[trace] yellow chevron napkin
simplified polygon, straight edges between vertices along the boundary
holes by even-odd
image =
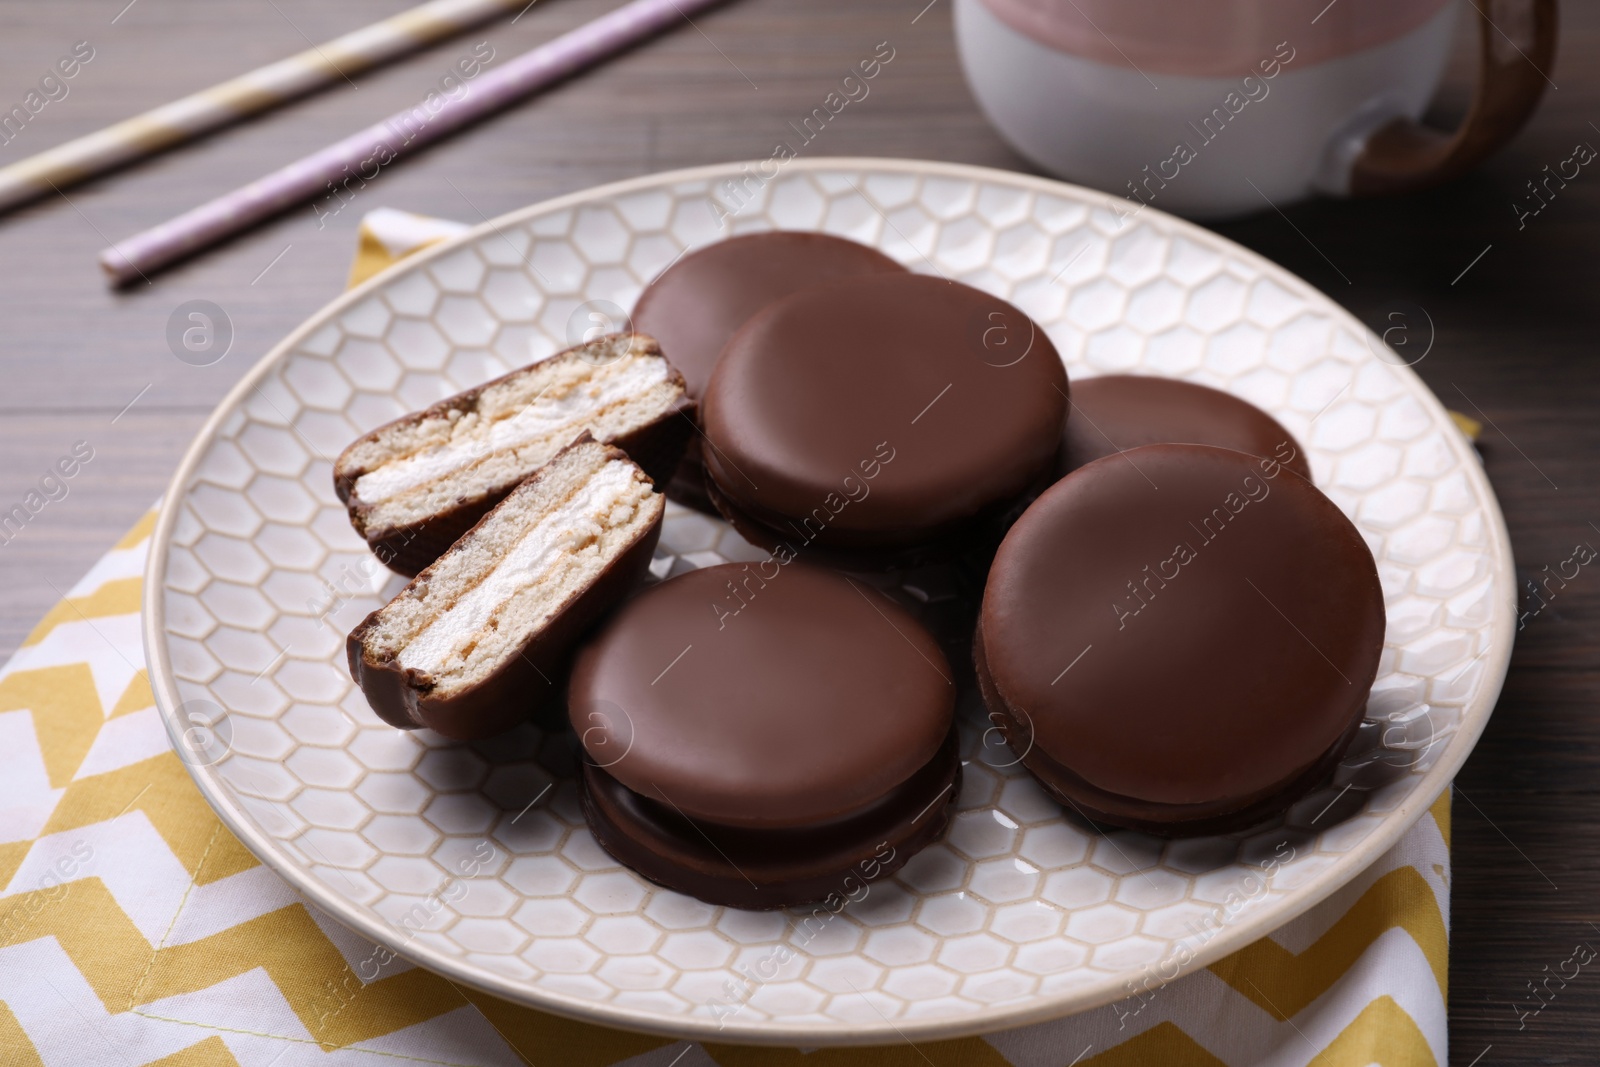
[[[139,629],[140,585],[153,513],[138,524],[53,608],[0,673],[0,1067],[159,1065],[166,1067],[426,1064],[561,1067],[1260,1067],[1435,1067],[1445,1063],[1449,885],[1449,793],[1369,871],[1305,916],[1204,971],[1112,1006],[1051,1023],[976,1038],[873,1050],[780,1050],[672,1042],[570,1021],[496,1000],[420,969],[404,968],[352,989],[350,965],[374,949],[317,911],[246,851],[211,813],[169,745],[147,682]],[[382,209],[364,219],[351,284],[464,227]]]

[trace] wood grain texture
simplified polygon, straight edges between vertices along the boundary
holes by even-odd
[[[14,540],[0,546],[0,655],[9,655],[39,616],[151,502],[212,405],[263,352],[341,288],[360,212],[381,204],[472,221],[607,180],[770,153],[787,120],[808,112],[855,61],[887,39],[897,56],[865,101],[821,135],[814,153],[917,157],[1030,169],[988,129],[962,82],[954,55],[947,0],[912,22],[927,0],[741,0],[390,169],[324,229],[302,208],[148,284],[109,293],[93,263],[97,250],[418,100],[473,43],[487,38],[504,58],[605,11],[612,0],[542,0],[514,25],[497,24],[210,139],[0,219],[0,511],[19,499],[74,441],[91,441],[96,459]],[[1600,545],[1600,309],[1593,270],[1600,241],[1600,172],[1585,171],[1520,230],[1512,205],[1545,165],[1567,158],[1578,141],[1600,144],[1600,6],[1566,5],[1555,85],[1527,130],[1478,172],[1434,192],[1382,201],[1320,201],[1215,227],[1315,283],[1374,326],[1400,307],[1425,307],[1438,333],[1418,371],[1447,404],[1488,422],[1482,452],[1507,516],[1519,570],[1528,577],[1567,558],[1579,540]],[[1500,706],[1458,782],[1451,970],[1452,1062],[1492,1064],[1592,1063],[1600,1031],[1600,973],[1586,970],[1522,1028],[1512,1005],[1528,1007],[1526,984],[1568,957],[1575,942],[1600,940],[1600,769],[1600,571],[1585,567],[1521,632]],[[397,11],[405,0],[229,0],[139,0],[112,23],[121,2],[57,0],[0,10],[0,104],[10,107],[72,42],[89,40],[97,53],[76,80],[0,153],[2,164]],[[197,297],[225,307],[237,331],[231,354],[210,368],[188,367],[168,353],[163,331],[173,307]],[[1435,116],[1445,124],[1464,111],[1476,56],[1464,35]]]

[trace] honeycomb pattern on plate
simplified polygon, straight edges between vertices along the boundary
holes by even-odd
[[[1498,511],[1469,452],[1414,375],[1324,296],[1225,241],[1153,212],[1120,219],[1097,194],[994,172],[818,161],[762,182],[739,172],[659,179],[532,209],[407,266],[313,320],[228,402],[176,497],[162,590],[165,632],[155,659],[179,698],[169,723],[210,715],[223,744],[189,755],[203,784],[235,808],[234,822],[275,866],[346,922],[418,959],[508,996],[616,1022],[745,1036],[940,1033],[1113,1000],[1143,981],[1208,957],[1305,908],[1326,875],[1389,821],[1432,800],[1417,791],[1430,766],[1458,762],[1485,717],[1505,662],[1490,652],[1510,610]],[[1275,413],[1308,449],[1317,481],[1359,525],[1380,563],[1390,632],[1361,740],[1332,785],[1298,805],[1281,824],[1243,835],[1166,843],[1131,833],[1096,834],[1066,820],[989,730],[979,707],[963,708],[966,777],[948,836],[838,912],[745,913],[707,906],[640,880],[598,849],[578,812],[571,738],[526,730],[469,747],[386,728],[369,710],[344,668],[343,634],[402,584],[367,555],[330,488],[330,459],[362,431],[568,344],[593,326],[610,327],[650,278],[686,250],[734,231],[817,228],[875,245],[914,269],[953,277],[1011,299],[1043,324],[1075,375],[1131,370],[1180,377],[1230,390]],[[657,577],[716,562],[762,558],[719,521],[673,506],[653,569]]]

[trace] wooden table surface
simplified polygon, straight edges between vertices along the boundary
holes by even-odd
[[[602,182],[695,164],[766,156],[787,119],[807,113],[840,75],[884,39],[897,50],[893,72],[812,147],[815,154],[915,157],[1031,170],[986,125],[964,85],[954,56],[949,1],[905,0],[741,0],[635,52],[393,167],[323,229],[302,209],[127,293],[108,292],[94,263],[98,249],[414,102],[479,40],[508,57],[609,8],[615,0],[546,0],[520,20],[464,36],[283,111],[0,219],[0,511],[9,510],[75,442],[89,442],[95,458],[0,554],[0,659],[12,652],[35,621],[154,500],[213,403],[265,350],[342,288],[360,212],[382,205],[473,221]],[[1593,345],[1600,323],[1594,271],[1600,243],[1600,173],[1583,173],[1520,230],[1512,206],[1527,182],[1584,141],[1600,144],[1600,5],[1565,8],[1562,51],[1540,112],[1517,140],[1476,174],[1432,194],[1376,202],[1316,202],[1215,227],[1296,272],[1374,325],[1394,309],[1424,307],[1437,329],[1434,347],[1416,369],[1446,404],[1487,422],[1481,449],[1505,512],[1523,582],[1600,537],[1600,376]],[[1585,971],[1521,1029],[1513,1006],[1580,941],[1600,942],[1600,576],[1586,568],[1520,632],[1500,706],[1460,778],[1455,809],[1450,1061],[1463,1065],[1596,1063],[1600,1045],[1600,973]],[[8,110],[73,43],[88,40],[95,58],[0,154],[3,164],[397,11],[403,0],[135,0],[57,0],[6,4],[0,15],[0,101]],[[237,331],[230,355],[203,369],[176,360],[164,340],[169,313],[195,297],[223,306]],[[1463,38],[1436,108],[1441,123],[1461,114],[1471,88],[1473,44]]]

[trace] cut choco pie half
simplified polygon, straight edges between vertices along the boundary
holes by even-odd
[[[713,502],[746,539],[775,552],[798,552],[851,569],[879,569],[942,561],[997,535],[1028,498],[1050,482],[1068,406],[1067,379],[1060,358],[1044,331],[1007,302],[970,286],[925,275],[900,273],[849,279],[797,293],[757,314],[728,342],[702,401],[703,455]]]
[[[729,564],[690,571],[646,590],[623,606],[579,652],[570,678],[568,714],[587,756],[582,767],[583,807],[590,826],[603,849],[650,880],[714,904],[761,909],[862,895],[871,880],[890,874],[941,833],[959,785],[960,767],[953,726],[955,688],[939,644],[909,613],[873,589],[817,567],[771,562],[752,579],[749,569]]]
[[[428,728],[453,739],[473,739],[492,735],[520,723],[557,695],[568,653],[581,633],[636,586],[649,566],[666,505],[643,472],[621,449],[594,441],[586,432],[521,484],[386,605],[368,616],[347,638],[350,673],[380,717],[398,728]]]
[[[637,299],[631,326],[660,340],[664,352],[684,375],[689,399],[698,403],[725,344],[748,319],[766,306],[803,289],[848,277],[887,272],[903,273],[905,268],[879,251],[853,241],[823,233],[780,231],[737,235],[686,254],[654,279]],[[672,499],[708,512],[713,510],[706,495],[699,437],[690,438],[682,461],[667,490]]]
[[[430,563],[528,476],[584,431],[627,452],[659,486],[672,473],[693,430],[683,377],[663,356],[654,339],[640,334],[612,334],[564,351],[372,430],[345,449],[334,465],[335,488],[355,528],[384,563],[402,574],[413,575]]]
[[[1068,809],[1096,821],[1168,835],[1221,832],[1243,828],[1282,810],[1326,776],[1356,735],[1377,670],[1386,630],[1383,595],[1372,555],[1356,528],[1323,493],[1276,461],[1210,446],[1158,443],[1096,460],[1063,479],[1039,497],[1010,530],[997,552],[982,602],[974,654],[985,702],[1018,757]]]

